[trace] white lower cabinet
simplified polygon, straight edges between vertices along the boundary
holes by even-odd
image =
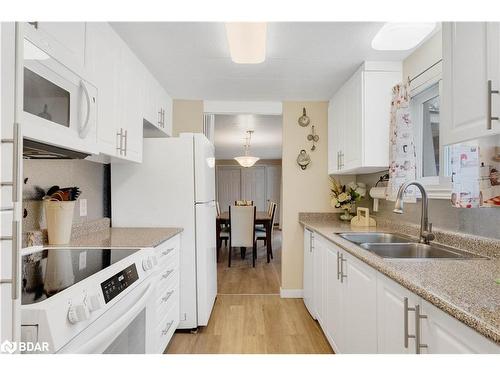
[[[415,353],[415,339],[406,337],[409,335],[413,335],[415,331],[415,321],[413,312],[410,318],[409,313],[405,311],[405,299],[407,302],[407,306],[412,308],[419,303],[420,298],[415,295],[400,285],[381,274],[377,274],[377,326],[378,352],[386,354],[404,354]]]
[[[313,254],[314,249],[313,244],[313,234],[310,230],[306,229],[304,232],[304,263],[303,286],[303,297],[304,303],[309,312],[313,318],[316,318],[316,313],[314,309],[313,292],[313,271],[314,263],[313,265],[314,258]]]
[[[363,262],[344,252],[341,260],[341,279],[343,276],[343,291],[342,316],[345,333],[344,338],[345,353],[377,353],[377,333],[376,310],[377,303],[376,294],[376,281],[377,271],[363,263]]]
[[[339,247],[323,239],[319,239],[314,242],[320,243],[323,250],[322,269],[322,278],[326,280],[322,292],[323,298],[319,305],[323,312],[321,325],[330,343],[336,352],[343,353],[377,353],[376,318],[376,271],[348,254]]]
[[[181,236],[180,233],[154,249],[160,266],[157,277],[156,296],[157,296],[156,307],[156,315],[155,334],[157,338],[157,353],[163,353],[166,348],[179,324],[180,318],[180,246]]]
[[[500,346],[384,275],[317,233],[306,230],[304,246],[310,246],[306,236],[313,236],[312,271],[309,259],[305,263],[309,269],[304,272],[304,286],[312,284],[312,293],[308,288],[305,298],[310,300],[306,302],[316,313],[316,317],[335,353],[435,354],[454,353],[500,353]]]
[[[314,281],[313,279],[314,291],[313,295],[314,303],[314,308],[316,312],[316,318],[320,324],[324,331],[326,331],[327,323],[326,319],[327,317],[327,306],[326,302],[327,284],[327,277],[326,270],[327,272],[326,255],[327,255],[326,242],[323,238],[315,235],[314,248]]]
[[[438,354],[446,354],[495,353],[500,353],[500,347],[471,328],[465,325],[438,308],[424,300],[421,300],[421,312],[427,317],[421,320],[421,344],[427,346],[421,349],[421,353]]]

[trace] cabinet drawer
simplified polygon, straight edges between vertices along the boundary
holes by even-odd
[[[178,259],[174,259],[174,260],[160,270],[158,276],[158,283],[157,290],[164,289],[168,284],[172,284],[173,280],[178,280],[179,270],[179,264]]]
[[[176,283],[165,289],[162,293],[158,293],[157,301],[156,303],[156,307],[157,321],[161,321],[164,317],[167,312],[174,306],[179,304],[180,300],[179,289],[179,285],[180,284]]]
[[[165,317],[158,325],[156,328],[155,334],[157,335],[158,341],[158,352],[162,353],[165,349],[173,335],[179,323],[179,305],[177,304],[172,307],[168,312]]]
[[[180,236],[178,235],[155,248],[155,252],[158,258],[160,264],[164,264],[179,255],[180,247]]]

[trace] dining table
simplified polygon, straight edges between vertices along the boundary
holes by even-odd
[[[271,259],[272,255],[272,243],[271,239],[272,225],[272,216],[266,211],[256,211],[255,225],[263,225],[265,229],[266,233],[267,259],[267,263],[269,263]],[[221,245],[221,241],[219,240],[221,231],[223,226],[225,225],[229,226],[230,222],[229,217],[229,212],[225,211],[218,215],[216,219],[216,227],[217,249],[217,256]]]

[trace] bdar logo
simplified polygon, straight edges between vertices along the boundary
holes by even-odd
[[[5,340],[0,346],[0,352],[12,354],[13,353],[16,351],[16,343],[8,340]]]

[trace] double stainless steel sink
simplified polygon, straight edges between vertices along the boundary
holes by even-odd
[[[420,243],[409,237],[397,234],[377,232],[354,232],[350,233],[338,233],[339,236],[383,258],[413,258],[417,259],[426,258],[437,258],[460,259],[483,258],[477,255],[453,248],[432,243],[428,244]]]

